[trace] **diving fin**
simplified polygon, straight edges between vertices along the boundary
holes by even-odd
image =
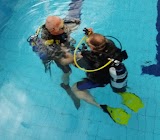
[[[109,114],[109,115],[113,120],[115,122],[122,125],[127,125],[130,118],[132,116],[126,112],[124,112],[126,111],[120,108],[113,108],[106,105],[100,105],[104,112]]]
[[[144,105],[142,101],[138,96],[133,93],[127,92],[122,92],[124,93],[120,93],[121,97],[122,97],[123,101],[122,103],[135,112],[139,112],[137,111],[145,106]]]
[[[71,98],[77,110],[79,109],[80,105],[80,99],[78,99],[72,91],[70,86],[68,85],[63,84],[65,83],[61,83],[61,88],[62,86],[63,90],[64,88],[67,93]]]

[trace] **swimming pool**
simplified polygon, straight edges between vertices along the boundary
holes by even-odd
[[[49,76],[49,73],[44,73],[44,68],[39,59],[32,51],[26,40],[29,35],[33,34],[38,27],[44,23],[46,17],[51,14],[65,17],[68,13],[71,2],[75,4],[76,0],[51,0],[47,1],[41,0],[27,1],[17,0],[13,2],[9,0],[5,1],[1,0],[1,15],[0,51],[0,109],[0,139],[5,140],[58,140],[63,140],[67,139],[72,140],[136,140],[160,140],[160,115],[159,110],[160,102],[159,85],[160,81],[159,68],[159,29],[160,25],[159,20],[159,9],[160,4],[159,0],[146,1],[144,0],[129,1],[125,0],[120,1],[104,0],[100,0],[96,2],[89,0],[80,1],[82,5],[81,10],[81,26],[71,35],[78,41],[84,36],[82,31],[84,27],[92,27],[94,31],[106,35],[112,35],[116,37],[121,41],[123,48],[127,50],[129,57],[125,62],[129,73],[128,83],[130,91],[141,97],[146,107],[142,109],[137,113],[134,113],[123,105],[121,103],[121,97],[113,93],[109,87],[92,89],[91,92],[98,102],[105,104],[106,103],[114,107],[120,107],[126,109],[132,116],[127,126],[122,126],[115,123],[111,120],[109,116],[98,109],[82,101],[80,109],[76,110],[71,100],[65,92],[59,85],[61,82],[60,76],[61,72],[53,63],[52,68],[52,77]],[[71,85],[85,76],[84,72],[72,67],[73,72],[71,76]]]

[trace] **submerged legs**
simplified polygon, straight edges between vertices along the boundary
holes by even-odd
[[[99,108],[101,108],[99,104],[95,101],[94,97],[86,90],[80,90],[77,88],[77,84],[74,84],[72,88],[72,90],[76,97],[85,101]]]

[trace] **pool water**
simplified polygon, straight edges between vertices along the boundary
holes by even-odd
[[[159,70],[160,64],[160,57],[159,53],[160,47],[159,29],[160,25],[159,21],[160,1],[156,0],[147,1],[143,0],[128,1],[126,0],[119,1],[107,0],[99,0],[98,2],[90,0],[41,0],[27,1],[17,0],[13,1],[9,0],[0,0],[0,22],[0,96],[0,139],[3,140],[79,140],[160,140],[160,89],[160,74]],[[132,115],[127,126],[123,126],[115,123],[109,116],[97,108],[81,100],[81,107],[77,110],[68,94],[60,87],[62,71],[53,64],[51,68],[52,76],[44,72],[44,67],[36,54],[33,52],[26,39],[35,32],[38,27],[44,23],[47,15],[57,15],[63,18],[72,14],[81,18],[81,22],[80,26],[71,36],[77,40],[77,44],[84,35],[82,30],[86,27],[92,27],[95,32],[105,35],[110,35],[119,39],[123,45],[123,49],[127,50],[129,58],[124,62],[129,72],[128,83],[128,91],[137,94],[143,101],[146,106],[137,113],[134,113],[121,103],[122,101],[120,96],[112,92],[110,87],[91,89],[90,92],[95,97],[96,101],[102,104],[107,104],[113,107],[119,107],[124,109]],[[84,72],[72,66],[72,72],[70,86],[85,76]]]

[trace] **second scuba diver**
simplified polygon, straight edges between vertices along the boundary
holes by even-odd
[[[76,96],[76,97],[85,101],[101,109],[106,113],[108,113],[111,118],[117,123],[126,125],[127,124],[130,117],[130,115],[122,109],[120,108],[112,108],[107,105],[103,105],[96,102],[94,98],[88,91],[88,89],[90,89],[98,87],[103,87],[110,83],[111,86],[113,91],[122,95],[129,95],[131,94],[126,92],[127,82],[127,77],[128,73],[126,68],[122,61],[128,58],[127,54],[125,50],[123,51],[115,46],[114,42],[108,39],[102,35],[97,33],[92,33],[94,32],[90,29],[86,29],[85,27],[85,33],[88,37],[86,40],[86,44],[89,46],[90,50],[84,49],[81,52],[81,59],[77,59],[75,63],[77,63],[76,66],[82,68],[86,69],[86,75],[87,77],[73,85],[72,90]],[[121,96],[123,97],[121,98],[127,98],[125,97]]]

